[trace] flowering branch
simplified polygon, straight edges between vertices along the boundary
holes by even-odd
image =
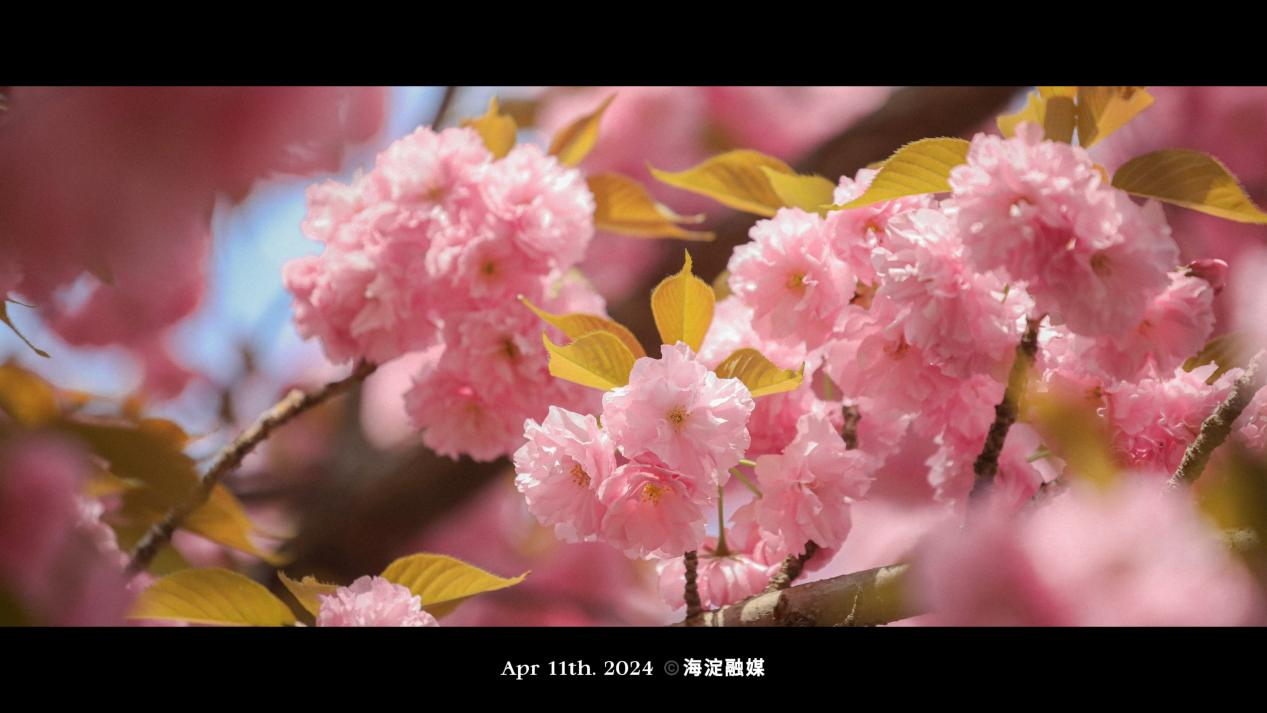
[[[1214,450],[1224,442],[1230,434],[1233,425],[1255,394],[1263,385],[1259,370],[1262,351],[1253,357],[1242,375],[1237,380],[1228,396],[1202,424],[1199,434],[1186,450],[1178,467],[1168,482],[1169,487],[1174,488],[1195,482],[1199,478]]]
[[[1027,320],[1025,331],[1017,347],[1016,356],[1010,370],[1007,384],[1002,401],[995,407],[995,419],[988,431],[984,446],[973,467],[975,478],[969,499],[976,501],[988,492],[998,468],[998,460],[1004,445],[1008,431],[1019,415],[1019,403],[1024,392],[1029,371],[1035,361],[1037,350],[1037,334],[1042,318]]]
[[[145,570],[163,544],[169,541],[174,532],[186,518],[204,504],[215,487],[226,474],[237,468],[248,454],[277,428],[303,413],[358,384],[375,371],[376,365],[361,360],[350,375],[341,380],[328,383],[315,391],[307,393],[294,388],[279,402],[259,416],[245,431],[219,451],[211,465],[188,500],[171,510],[140,539],[133,551],[127,568],[128,574],[135,574]]]
[[[760,594],[719,609],[701,613],[694,626],[873,626],[899,620],[921,613],[904,601],[901,590],[910,565],[898,564],[862,571]]]

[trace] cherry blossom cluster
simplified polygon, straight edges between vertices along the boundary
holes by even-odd
[[[713,370],[750,320],[736,300],[719,304],[715,323],[698,356],[686,344],[664,345],[660,359],[646,357],[636,360],[627,385],[605,393],[601,418],[553,407],[543,423],[529,421],[524,428],[528,442],[515,453],[516,483],[533,514],[566,542],[606,541],[632,557],[659,559],[666,599],[681,601],[681,588],[667,583],[680,580],[684,552],[699,551],[700,596],[706,605],[718,606],[759,592],[789,555],[800,553],[809,541],[827,550],[839,547],[849,532],[849,505],[864,495],[871,480],[872,460],[861,452],[848,450],[840,432],[840,405],[817,401],[807,383],[793,391],[753,399],[747,387],[737,378],[718,378]],[[706,525],[742,460],[755,471],[756,487],[764,493],[735,510],[720,535],[706,537]],[[731,499],[745,491],[730,487]]]
[[[1042,383],[1072,385],[1096,398],[1123,454],[1136,466],[1173,467],[1213,405],[1223,398],[1236,370],[1207,385],[1210,370],[1186,372],[1180,364],[1201,349],[1213,330],[1212,296],[1222,285],[1223,263],[1213,262],[1184,267],[1158,204],[1138,204],[1109,184],[1084,149],[1043,139],[1039,127],[1022,125],[1013,139],[980,134],[971,143],[966,162],[950,172],[948,197],[915,196],[819,215],[788,208],[753,228],[751,242],[736,249],[730,263],[730,289],[754,313],[753,328],[762,339],[805,351],[861,413],[860,449],[881,461],[893,453],[905,430],[938,446],[926,463],[929,481],[943,500],[961,502],[973,483],[972,464],[982,449],[1027,319],[1041,320],[1039,373]],[[1032,458],[1038,442],[1029,425],[1014,426],[1000,457],[998,483],[1018,505],[1054,474]],[[833,198],[845,205],[865,191],[876,172],[862,169],[855,178],[842,178]]]
[[[965,162],[950,172],[948,194],[912,196],[819,214],[787,207],[751,228],[751,241],[735,250],[728,266],[731,295],[717,304],[711,328],[697,356],[682,344],[664,347],[662,359],[638,359],[628,385],[605,395],[601,419],[553,408],[544,423],[527,423],[527,443],[516,454],[517,484],[537,518],[565,541],[604,540],[632,555],[660,559],[661,592],[669,603],[683,603],[684,552],[697,551],[697,587],[704,607],[718,607],[760,591],[789,556],[814,551],[807,568],[820,567],[842,546],[851,528],[850,510],[877,478],[895,477],[883,466],[914,439],[933,445],[924,463],[928,485],[946,507],[962,512],[1024,332],[1037,330],[1038,354],[1032,387],[1093,402],[1118,461],[1135,472],[1116,498],[1065,494],[1051,513],[1032,520],[1016,515],[1044,484],[1067,475],[1067,465],[1049,452],[1037,427],[1023,420],[1010,427],[1000,453],[990,502],[1004,535],[965,534],[971,537],[1034,538],[1034,557],[1052,557],[1043,528],[1059,529],[1069,517],[1088,521],[1079,538],[1102,532],[1129,551],[1129,528],[1107,526],[1121,509],[1169,517],[1193,532],[1210,533],[1204,520],[1166,500],[1135,497],[1137,479],[1155,490],[1179,462],[1204,420],[1229,393],[1241,369],[1215,374],[1215,364],[1185,370],[1184,362],[1204,346],[1215,329],[1214,296],[1223,288],[1227,264],[1215,259],[1184,264],[1159,204],[1137,202],[1111,186],[1085,149],[1045,139],[1037,126],[1022,124],[1012,139],[981,134],[972,141]],[[805,364],[803,383],[795,390],[751,400],[745,390],[719,388],[708,372],[739,347],[756,348],[783,369]],[[706,537],[706,523],[718,497],[733,503],[745,490],[726,487],[729,469],[752,478],[753,498],[716,519],[717,535]],[[1241,441],[1261,444],[1267,397],[1258,397],[1237,427]],[[878,172],[864,170],[840,180],[833,201],[842,206],[864,194]],[[928,558],[947,572],[977,544]],[[1236,579],[1237,565],[1211,559],[1205,564]],[[983,580],[968,596],[989,596],[990,580]],[[1231,620],[1246,614],[1245,607],[1226,612]],[[1082,578],[1100,572],[1088,564]]]
[[[346,185],[332,181],[310,188],[304,234],[324,244],[323,253],[298,259],[285,266],[284,283],[293,294],[296,326],[304,338],[317,338],[331,361],[364,360],[380,364],[413,352],[427,355],[403,401],[413,424],[424,431],[424,443],[441,454],[490,460],[513,451],[520,443],[524,418],[542,417],[546,404],[586,405],[586,391],[550,377],[537,317],[517,300],[521,297],[549,311],[602,313],[603,299],[569,269],[582,257],[593,234],[593,200],[580,173],[566,167],[534,145],[522,144],[496,160],[475,130],[460,127],[435,132],[422,127],[379,154],[374,168]]]

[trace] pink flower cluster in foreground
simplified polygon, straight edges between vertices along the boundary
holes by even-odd
[[[330,182],[309,189],[305,234],[325,245],[323,253],[294,260],[284,270],[284,283],[294,295],[295,320],[301,336],[319,339],[327,357],[336,362],[362,359],[381,364],[410,353],[426,353],[403,403],[414,425],[424,430],[424,443],[441,454],[489,460],[511,452],[520,444],[524,418],[540,418],[550,403],[586,408],[593,400],[584,389],[549,377],[538,318],[516,299],[522,296],[547,311],[603,313],[604,303],[586,282],[567,272],[582,257],[593,234],[593,200],[580,173],[563,165],[534,145],[520,145],[496,161],[474,130],[453,128],[438,132],[422,127],[380,153],[374,169],[346,185]]]
[[[421,609],[421,598],[414,594],[406,587],[376,576],[362,576],[348,586],[338,588],[333,594],[320,596],[320,606],[316,618],[316,625],[320,627],[413,627],[438,626],[436,618]]]
[[[0,595],[16,611],[17,619],[31,625],[79,626],[108,626],[119,625],[135,594],[123,572],[127,557],[120,552],[113,531],[100,520],[102,506],[82,495],[93,468],[85,454],[68,442],[52,436],[17,437],[0,445]]]
[[[1157,477],[1130,478],[1105,492],[1084,486],[1073,488],[1040,507],[1018,514],[1000,508],[982,509],[962,532],[957,522],[932,532],[918,552],[913,575],[915,596],[931,613],[925,623],[946,625],[1095,626],[1245,625],[1259,623],[1262,612],[1252,577],[1219,540],[1218,532],[1199,515],[1189,497],[1157,487]]]
[[[72,346],[124,345],[135,353],[146,370],[145,390],[154,397],[173,397],[193,375],[171,359],[166,346],[170,328],[193,313],[205,293],[211,241],[211,217],[218,195],[239,199],[248,194],[254,181],[278,174],[304,175],[338,170],[346,144],[370,139],[381,125],[385,92],[380,88],[298,87],[13,87],[7,94],[0,140],[0,297],[12,293],[38,306],[45,321]],[[74,301],[62,298],[64,291],[84,280]]]

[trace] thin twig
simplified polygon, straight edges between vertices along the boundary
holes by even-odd
[[[1263,382],[1259,375],[1259,369],[1262,352],[1258,352],[1251,360],[1242,375],[1238,378],[1226,399],[1205,419],[1196,438],[1186,450],[1180,464],[1168,482],[1171,489],[1195,482],[1200,476],[1215,449],[1227,439],[1235,422],[1261,387]]]
[[[447,116],[449,110],[457,93],[457,87],[453,86],[446,86],[443,93],[440,101],[433,115],[430,125],[431,130],[439,130]]]
[[[697,585],[697,552],[693,550],[684,553],[685,579],[684,600],[687,608],[685,623],[693,626],[703,611]]]
[[[812,541],[806,541],[803,553],[788,556],[784,561],[779,571],[771,578],[764,592],[772,592],[787,589],[791,584],[803,571],[805,563],[817,553],[820,548]]]
[[[857,405],[853,404],[847,404],[842,407],[843,423],[841,434],[847,449],[856,449],[858,446],[858,429],[862,415]]]
[[[982,451],[974,463],[974,482],[969,497],[971,501],[977,501],[988,493],[998,469],[998,461],[1009,430],[1018,417],[1020,402],[1025,390],[1029,371],[1033,364],[1037,353],[1037,334],[1042,318],[1027,320],[1025,331],[1016,349],[1016,355],[1010,370],[1004,396],[995,409],[995,418],[988,431]]]
[[[133,550],[127,569],[128,574],[135,574],[145,570],[159,550],[188,516],[204,504],[223,477],[238,467],[246,456],[260,443],[267,439],[274,430],[303,413],[360,383],[376,369],[376,365],[361,360],[349,376],[307,393],[297,389],[292,390],[280,401],[262,414],[234,440],[221,449],[193,492],[185,502],[169,511],[161,521],[151,527],[139,541]]]

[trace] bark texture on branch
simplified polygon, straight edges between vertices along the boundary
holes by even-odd
[[[800,554],[790,555],[785,559],[779,571],[770,580],[764,592],[773,592],[788,588],[803,571],[805,563],[817,553],[819,549],[816,543],[809,541],[805,545],[804,551]]]
[[[685,577],[684,596],[686,607],[686,625],[694,625],[702,611],[701,600],[698,591],[697,578],[698,556],[696,551],[689,551],[684,554]]]
[[[185,519],[205,503],[217,484],[276,429],[303,413],[360,383],[377,369],[374,364],[362,361],[357,364],[350,375],[340,380],[328,383],[315,391],[307,392],[296,389],[292,390],[279,402],[259,416],[245,431],[219,451],[207,471],[201,478],[196,489],[185,503],[167,513],[161,521],[150,528],[136,544],[127,567],[127,573],[134,574],[146,570],[154,557]]]
[[[1228,438],[1234,424],[1262,385],[1260,366],[1263,355],[1261,351],[1252,358],[1242,375],[1238,378],[1226,399],[1205,419],[1196,438],[1186,450],[1180,464],[1167,484],[1172,488],[1193,483],[1199,478],[1214,451]]]
[[[862,571],[760,594],[737,603],[701,614],[697,626],[871,626],[888,623],[921,613],[906,602],[902,591],[909,569],[909,565],[899,564]]]
[[[1037,352],[1037,335],[1041,319],[1027,319],[1026,328],[1018,345],[1003,397],[995,409],[995,418],[988,432],[982,451],[974,463],[974,482],[969,497],[971,501],[977,501],[988,493],[998,469],[998,460],[1005,443],[1008,432],[1019,415],[1020,402],[1025,390],[1030,370],[1035,360]]]

